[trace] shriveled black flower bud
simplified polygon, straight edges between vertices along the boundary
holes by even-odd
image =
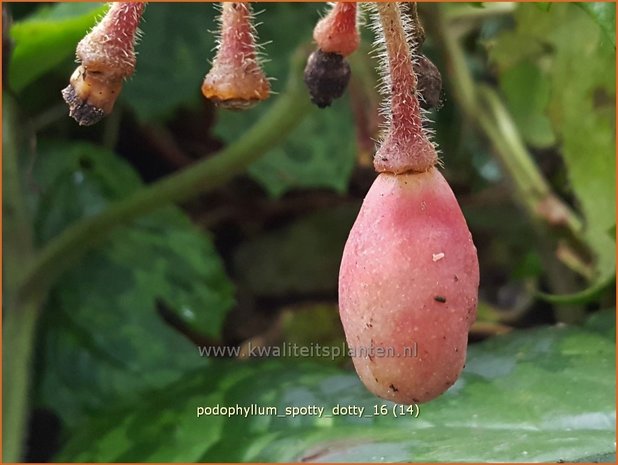
[[[421,107],[428,110],[441,107],[442,87],[442,83],[441,74],[437,67],[424,55],[420,54],[412,64],[418,80],[417,88],[422,98],[420,100]]]
[[[342,96],[349,82],[351,74],[350,66],[343,56],[335,53],[330,53],[324,52],[318,49],[309,56],[304,72],[304,81],[308,88],[312,102],[321,108],[327,107],[336,99]]]

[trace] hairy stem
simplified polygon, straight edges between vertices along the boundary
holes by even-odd
[[[374,166],[377,172],[389,172],[397,174],[408,172],[425,172],[437,163],[437,154],[435,148],[424,132],[419,101],[417,94],[417,78],[414,70],[408,37],[402,18],[399,4],[391,2],[377,3],[379,21],[385,44],[388,69],[384,73],[384,81],[387,86],[390,97],[389,113],[390,117],[390,126],[388,132],[374,158]]]

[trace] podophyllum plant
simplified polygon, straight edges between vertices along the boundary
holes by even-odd
[[[439,170],[439,156],[421,109],[438,106],[441,92],[440,72],[419,50],[425,37],[413,6],[409,12],[395,3],[382,3],[374,7],[374,24],[383,58],[379,66],[387,102],[383,111],[387,125],[374,157],[374,169],[379,173],[366,197],[348,239],[341,262],[339,281],[339,303],[341,318],[357,372],[367,388],[378,396],[401,403],[421,403],[437,397],[456,381],[465,362],[468,330],[475,319],[479,278],[478,260],[472,238],[453,192]],[[307,92],[298,89],[299,74],[292,74],[289,86],[268,112],[243,138],[213,157],[147,187],[105,211],[68,228],[35,256],[15,281],[12,304],[23,308],[7,317],[8,344],[16,348],[6,366],[14,383],[6,393],[7,404],[12,406],[6,421],[15,438],[8,441],[6,459],[19,460],[25,425],[32,340],[41,306],[51,285],[78,258],[118,226],[170,202],[178,202],[226,182],[285,136],[302,118],[308,107]],[[125,80],[133,74],[137,62],[134,48],[145,3],[113,2],[105,16],[76,47],[79,64],[62,93],[72,117],[81,125],[92,125],[111,112]],[[201,85],[202,95],[225,109],[245,110],[270,97],[270,83],[263,70],[251,6],[246,3],[223,3],[221,9],[217,53]],[[318,48],[306,60],[304,78],[311,100],[319,107],[327,107],[344,93],[352,72],[347,57],[359,49],[359,7],[354,3],[335,3],[315,28],[313,38]],[[525,204],[532,216],[539,214],[535,209],[551,192],[525,151],[509,148],[500,125],[473,112],[476,94],[462,96],[466,111],[500,148],[513,156],[508,169],[534,175],[514,177],[517,187],[527,194]],[[565,228],[577,235],[577,221],[565,221]],[[472,79],[463,73],[462,88]],[[564,217],[575,218],[566,207]],[[387,356],[375,355],[381,347]],[[445,48],[453,48],[447,37]]]

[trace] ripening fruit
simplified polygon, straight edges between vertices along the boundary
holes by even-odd
[[[442,393],[456,381],[465,362],[468,331],[475,319],[479,278],[476,250],[464,218],[450,187],[437,169],[433,168],[426,172],[398,175],[383,173],[378,176],[367,195],[347,241],[340,268],[339,289],[340,314],[356,370],[366,387],[378,396],[400,403],[418,403],[430,400]]]
[[[374,168],[380,173],[369,190],[344,248],[339,277],[339,301],[340,315],[357,373],[367,388],[379,397],[406,404],[426,402],[440,395],[456,381],[465,363],[468,332],[476,317],[479,279],[478,259],[471,235],[456,199],[447,182],[435,166],[438,159],[435,147],[424,130],[417,89],[417,81],[408,45],[409,27],[402,20],[398,3],[384,2],[376,4],[379,15],[378,30],[384,33],[387,71],[384,81],[390,97],[388,108],[389,127],[374,158]]]

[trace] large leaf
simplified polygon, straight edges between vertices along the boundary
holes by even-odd
[[[120,229],[104,244],[84,257],[79,264],[65,275],[53,291],[46,313],[39,388],[40,402],[54,409],[70,424],[119,396],[133,398],[146,388],[160,387],[176,379],[188,369],[203,365],[194,346],[177,331],[166,324],[157,311],[158,306],[176,314],[176,319],[196,333],[213,337],[219,335],[226,312],[233,303],[232,288],[224,273],[222,264],[209,238],[192,226],[189,220],[176,208],[169,207],[138,220],[131,226]],[[42,195],[35,202],[39,239],[43,243],[62,231],[69,223],[101,211],[110,201],[120,199],[139,188],[140,182],[129,166],[109,152],[86,143],[42,147],[34,176]]]
[[[577,296],[569,296],[566,300],[583,299],[593,294],[613,280],[615,271],[615,244],[613,230],[616,222],[615,211],[615,84],[615,48],[606,40],[603,28],[586,13],[587,7],[580,8],[572,4],[556,4],[544,14],[532,6],[520,4],[516,13],[516,29],[500,35],[491,50],[492,61],[499,66],[501,84],[509,100],[518,102],[515,114],[526,135],[526,124],[537,121],[535,132],[541,127],[539,117],[545,115],[550,119],[560,144],[570,183],[585,221],[585,236],[596,256],[596,275],[590,289]],[[521,87],[510,84],[513,73],[521,75],[524,69],[529,76],[525,84],[531,86],[533,98],[524,99]],[[550,88],[548,98],[539,99],[539,88]],[[525,114],[529,123],[521,123]]]
[[[14,42],[14,46],[9,67],[9,82],[12,89],[18,92],[75,53],[75,48],[78,42],[94,24],[97,17],[106,10],[100,3],[70,4],[60,4],[42,8],[26,20],[18,22],[11,27],[10,36]]]
[[[279,196],[292,189],[327,188],[343,193],[347,191],[348,181],[355,163],[357,151],[357,141],[353,125],[353,119],[348,99],[344,97],[325,110],[314,108],[299,126],[292,132],[285,142],[252,165],[248,171],[273,196]]]
[[[528,144],[540,148],[549,147],[555,143],[555,135],[549,119],[545,113],[549,99],[550,88],[549,83],[538,68],[529,63],[525,62],[504,71],[501,76],[500,85],[507,98],[507,104],[522,135]]]
[[[355,374],[302,361],[271,360],[263,363],[218,363],[201,372],[196,372],[167,388],[144,397],[141,403],[110,408],[75,434],[57,458],[63,461],[186,461],[275,462],[284,461],[351,462],[464,461],[569,461],[593,457],[609,459],[615,452],[615,348],[613,339],[594,330],[596,323],[588,329],[562,326],[520,331],[471,347],[466,368],[460,380],[442,397],[420,407],[418,418],[401,410],[393,404],[374,397],[365,390]],[[236,407],[275,408],[276,414],[256,411],[229,416],[225,413],[197,416],[198,408]],[[322,415],[286,415],[286,407],[312,407],[325,409]],[[361,415],[331,415],[336,405],[365,410]],[[605,326],[615,325],[612,311],[603,316]],[[384,415],[375,415],[383,406],[387,409]]]

